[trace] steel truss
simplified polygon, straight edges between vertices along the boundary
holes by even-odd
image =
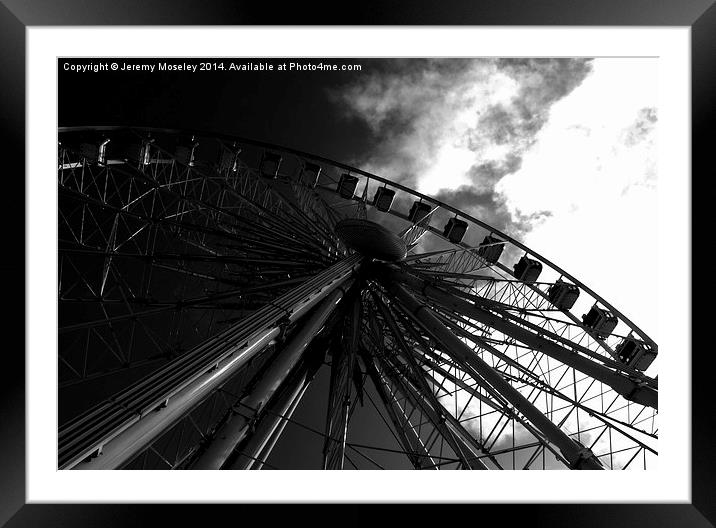
[[[647,469],[656,460],[658,383],[653,369],[624,358],[625,343],[644,356],[658,352],[656,343],[617,309],[571,275],[511,237],[445,204],[372,174],[311,155],[243,139],[160,130],[97,128],[61,130],[58,154],[58,259],[60,427],[58,433],[59,469],[270,469],[272,454],[287,428],[302,428],[313,433],[325,469],[412,467],[416,469]],[[380,222],[405,240],[409,256],[394,265],[372,261],[347,248],[337,235],[336,224],[347,217]],[[323,430],[294,418],[318,376],[328,376]],[[542,263],[539,280],[522,280],[510,265],[523,255]],[[595,305],[619,319],[616,327],[606,331],[579,316]],[[581,294],[575,306],[560,306],[551,296],[555,284],[571,283]],[[440,225],[459,215],[471,226],[463,240],[450,240]],[[355,423],[372,424],[374,444],[355,440]],[[376,202],[379,186],[394,193],[393,205]],[[500,250],[496,259],[479,243],[487,234]],[[428,204],[425,217],[411,217],[411,201]]]

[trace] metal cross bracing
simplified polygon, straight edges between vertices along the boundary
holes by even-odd
[[[655,427],[655,410],[623,399],[607,386],[570,368],[531,348],[516,346],[502,336],[495,336],[489,341],[478,334],[462,330],[457,323],[450,327],[455,334],[474,347],[476,355],[490,362],[492,368],[499,371],[537,404],[543,413],[560,420],[562,427],[571,429],[571,435],[582,444],[585,437],[596,435],[595,447],[607,432],[612,444],[619,444],[625,452],[643,449],[655,455],[653,446],[657,431]],[[437,376],[438,382],[448,380],[453,386],[459,383],[461,390],[454,389],[456,406],[460,395],[464,398],[465,391],[480,385],[473,379],[466,383],[465,376],[451,372],[449,368],[461,369],[460,363],[447,355],[433,344],[432,348],[421,347],[432,355],[423,364],[429,366]],[[484,427],[485,416],[494,416],[500,404],[486,404],[492,397],[480,392],[477,397],[481,405],[488,405],[487,412],[468,413],[468,420],[479,419],[481,431]],[[613,461],[616,449],[603,445],[604,452],[595,452],[600,459],[609,457],[609,467],[618,467],[619,461]],[[454,313],[445,318],[446,322],[460,320]],[[443,364],[446,360],[450,367],[446,369]],[[499,420],[492,427],[499,427]],[[501,424],[507,426],[507,419]],[[535,439],[528,439],[528,444]]]
[[[265,408],[259,412],[247,404],[245,399],[268,374],[270,367],[277,357],[285,341],[275,343],[262,354],[251,359],[246,367],[224,385],[216,388],[212,395],[126,465],[125,469],[186,469],[194,466],[199,457],[228,420],[236,415],[252,421],[254,431],[247,440],[237,447],[237,455],[234,464],[242,469],[261,469],[275,443],[325,358],[326,351],[335,337],[329,330],[337,323],[339,314],[335,314],[326,325],[326,329],[311,342],[304,356]],[[159,454],[167,451],[166,445],[174,445],[174,455],[170,462]]]
[[[206,178],[193,168],[178,168],[178,163],[150,163],[146,171],[119,164],[97,167],[86,163],[60,172],[59,300],[64,306],[76,305],[60,311],[60,336],[69,344],[61,347],[61,384],[110,371],[114,368],[131,368],[137,361],[181,353],[198,337],[210,335],[216,323],[261,305],[311,273],[316,266],[322,267],[337,256],[310,240],[297,227],[297,221],[284,219],[276,198],[272,209],[266,207],[272,192],[265,188],[260,196],[256,192],[264,184],[255,178],[238,175],[228,181],[223,177]],[[116,360],[114,365],[88,356],[97,342]],[[147,349],[136,341],[148,340],[154,347],[143,356],[137,356]],[[101,261],[101,272],[93,277],[83,271],[89,267],[99,267]],[[71,154],[64,149],[60,154],[66,163]],[[155,333],[164,324],[168,331],[163,336]],[[81,309],[81,322],[71,321]],[[193,325],[194,333],[183,330]]]
[[[464,469],[486,469],[484,465],[475,459],[481,448],[470,434],[463,430],[456,420],[450,416],[438,401],[413,355],[409,343],[403,338],[402,330],[388,307],[378,295],[373,295],[373,304],[376,318],[382,319],[382,326],[389,331],[382,335],[373,332],[373,351],[374,361],[382,375],[381,379],[384,383],[390,379],[392,386],[387,387],[388,392],[400,407],[401,400],[395,397],[395,393],[402,394],[402,402],[409,404],[412,409],[411,414],[406,414],[403,407],[404,416],[408,421],[414,412],[418,415],[414,422],[418,428],[417,438],[421,440],[419,432],[428,433],[424,443],[427,453],[440,439],[438,458],[445,458],[444,449],[451,449],[453,458],[457,458],[460,467]],[[410,427],[410,421],[403,425]],[[420,468],[425,467],[424,461]]]
[[[211,338],[155,372],[61,426],[59,434],[59,467],[71,467],[99,454],[105,455],[94,466],[124,463],[135,454],[138,446],[149,443],[215,388],[226,382],[254,356],[265,352],[266,347],[286,333],[286,326],[290,326],[320,301],[342,289],[342,285],[350,276],[359,259],[353,257],[339,263],[246,318],[242,322]],[[107,456],[107,446],[111,447],[111,456]]]
[[[514,295],[513,286],[509,283],[501,288],[501,295],[495,295],[492,286],[496,282],[488,277],[486,286],[475,288],[475,293],[466,293],[448,282],[438,281],[433,277],[422,278],[439,289],[445,289],[452,292],[456,296],[449,301],[458,307],[458,312],[462,309],[462,324],[485,333],[494,333],[494,327],[469,317],[470,313],[479,309],[474,306],[479,305],[498,312],[509,324],[513,323],[536,332],[549,340],[562,344],[604,364],[622,371],[651,385],[656,388],[656,380],[647,377],[642,373],[616,360],[601,347],[603,340],[599,342],[591,338],[591,334],[585,330],[583,326],[575,324],[568,320],[560,319],[552,315],[556,310],[546,310],[541,308],[527,309],[522,301],[523,295]],[[617,344],[624,336],[613,335],[608,340]],[[425,298],[427,303],[435,303],[434,299]],[[416,278],[424,274],[415,272]]]
[[[249,387],[252,380],[265,364],[271,360],[275,352],[275,346],[273,350],[268,350],[263,354],[252,359],[242,371],[227,383],[217,388],[195,408],[188,413],[176,424],[135,457],[124,465],[124,469],[183,469],[195,454],[200,445],[209,437],[215,424],[215,417],[229,410],[234,403],[237,394],[241,393]]]
[[[480,321],[487,327],[491,329],[497,338],[491,337],[492,341],[499,342],[500,336],[497,332],[501,333],[508,344],[513,345],[518,342],[528,346],[533,350],[542,350],[553,357],[561,358],[561,361],[586,371],[591,375],[610,383],[618,390],[635,400],[656,408],[656,380],[639,373],[635,374],[621,364],[613,360],[590,354],[589,350],[570,342],[564,338],[546,331],[540,327],[523,321],[517,324],[514,318],[505,317],[505,313],[492,307],[486,309],[467,302],[457,297],[449,297],[439,290],[428,287],[424,289],[433,294],[432,303],[438,296],[437,308],[454,314],[456,309],[463,312],[459,317],[472,317]],[[573,352],[587,352],[584,357]],[[589,360],[599,359],[602,365]],[[610,371],[607,367],[613,367],[614,371]]]
[[[601,304],[619,317],[619,327],[625,334],[638,336],[655,351],[659,348],[645,333],[611,305],[562,269],[556,266],[503,233],[497,233],[500,243],[491,243],[476,245],[460,243],[458,248],[446,248],[409,254],[405,260],[416,271],[451,282],[453,286],[465,291],[481,288],[480,295],[490,295],[501,296],[506,293],[513,294],[510,305],[537,310],[551,310],[566,320],[582,328],[584,334],[590,338],[585,340],[589,346],[614,356],[614,351],[617,341],[624,336],[612,332],[606,339],[580,321],[574,311],[561,309],[553,305],[548,299],[548,293],[551,287],[564,279],[578,285],[584,295],[578,304],[584,308],[588,303]],[[510,255],[514,259],[523,249],[525,256],[538,257],[545,265],[544,275],[551,275],[552,281],[529,281],[515,280],[514,272],[504,263],[504,255]],[[499,260],[494,262],[481,256],[480,251],[483,246],[505,245],[505,250]],[[425,231],[437,235],[439,231],[432,226],[428,226]],[[486,234],[495,235],[495,230],[489,228]]]
[[[657,454],[657,381],[651,361],[628,363],[625,342],[642,355],[656,354],[657,344],[628,318],[574,277],[518,241],[471,216],[390,180],[317,156],[241,138],[138,128],[61,129],[58,153],[58,369],[60,430],[58,468],[273,469],[271,455],[285,431],[300,428],[313,434],[323,469],[413,467],[419,469],[632,469],[652,467]],[[346,217],[377,221],[405,240],[409,255],[396,265],[376,265],[358,257],[337,236],[336,225]],[[303,401],[312,401],[316,375],[328,378],[322,427],[296,419]],[[563,282],[579,290],[579,299],[568,306],[553,302],[552,289]],[[581,315],[594,307],[611,312],[615,321],[606,331]],[[522,257],[541,263],[539,278],[524,279],[515,264]],[[355,426],[375,428],[375,434],[356,436]],[[456,235],[450,229],[461,222],[470,228]]]
[[[362,313],[362,302],[359,291],[354,291],[349,313],[344,317],[341,327],[336,329],[337,336],[332,351],[328,407],[325,430],[326,436],[323,452],[323,469],[343,469],[347,437],[348,422],[355,407],[358,392],[362,387],[362,382],[358,365],[358,347],[360,336]]]
[[[617,332],[613,332],[605,338],[599,336],[570,313],[565,313],[549,302],[548,292],[557,282],[534,282],[526,283],[507,276],[502,269],[489,269],[490,275],[484,274],[452,273],[437,271],[433,268],[411,267],[415,275],[431,282],[439,282],[443,287],[452,289],[455,294],[465,299],[501,308],[503,312],[516,321],[532,326],[537,325],[556,339],[561,340],[578,347],[585,353],[622,369],[638,377],[642,377],[641,373],[618,362],[614,351],[626,336]]]
[[[472,403],[472,399],[475,395],[475,391],[467,402],[449,401],[445,398],[455,394],[459,388],[470,389],[468,385],[460,386],[460,380],[453,378],[458,383],[451,389],[446,387],[448,377],[439,380],[436,371],[440,371],[442,367],[433,364],[433,371],[426,367],[431,365],[430,357],[438,360],[444,368],[445,362],[438,350],[425,344],[426,340],[421,334],[421,330],[413,327],[409,321],[403,317],[401,328],[414,338],[412,350],[423,352],[416,355],[415,360],[425,371],[425,375],[442,407],[449,411],[445,416],[450,418],[453,423],[458,423],[462,431],[471,431],[463,436],[469,439],[477,458],[484,458],[490,468],[501,469],[505,468],[487,448],[478,435],[473,432],[471,420],[478,419],[482,422],[495,410],[505,410],[504,404],[497,395],[476,394],[481,402],[487,402],[491,410],[483,416],[477,417],[470,415],[466,416],[467,406]],[[468,376],[463,368],[460,372],[460,378]],[[461,367],[451,366],[457,370]],[[490,399],[496,396],[496,400]]]

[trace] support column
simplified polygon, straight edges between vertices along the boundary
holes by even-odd
[[[242,413],[247,409],[253,409],[256,414],[261,412],[272,395],[277,391],[292,369],[298,362],[309,343],[320,330],[350,285],[347,283],[327,296],[303,324],[298,332],[284,348],[249,395],[241,400]],[[191,469],[222,469],[233,464],[233,454],[237,446],[247,435],[254,419],[236,413],[218,429],[212,442],[196,460]]]
[[[305,363],[297,367],[297,368],[286,381],[280,393],[273,398],[266,407],[259,422],[250,437],[241,447],[242,454],[238,457],[230,469],[257,469],[263,466],[263,462],[270,455],[271,449],[280,436],[280,434],[293,413],[308,387],[316,370]]]
[[[336,294],[343,296],[337,288],[346,285],[362,261],[360,256],[353,256],[338,262],[240,321],[225,331],[208,339],[133,385],[123,390],[62,426],[59,431],[59,469],[116,469],[129,461],[180,420],[214,390],[222,385],[270,342],[281,334],[286,324],[294,323],[323,300]]]
[[[284,415],[285,419],[281,419],[276,428],[271,435],[265,446],[261,451],[257,458],[250,467],[246,467],[246,469],[257,470],[261,470],[272,451],[282,434],[285,428],[293,414],[308,386],[307,384],[301,393],[295,399]]]

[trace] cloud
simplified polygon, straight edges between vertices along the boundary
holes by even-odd
[[[516,236],[530,229],[531,223],[544,215],[522,215],[505,207],[504,198],[495,188],[502,178],[519,170],[525,153],[535,142],[537,134],[548,120],[551,106],[576,88],[591,72],[591,60],[583,59],[403,59],[385,61],[375,72],[331,94],[332,99],[343,111],[344,118],[361,120],[371,129],[375,144],[370,153],[357,153],[352,163],[369,171],[416,189],[462,209],[500,230],[508,230]]]
[[[653,253],[658,244],[658,209],[657,182],[658,140],[658,63],[656,59],[633,58],[629,59],[594,59],[593,72],[578,89],[552,106],[549,119],[540,132],[537,141],[522,158],[522,165],[518,171],[501,179],[497,188],[507,198],[507,208],[516,215],[518,210],[527,215],[548,209],[553,215],[520,238],[523,242],[588,285],[658,341],[658,319],[653,285],[658,281],[658,266],[643,266],[645,256]]]
[[[523,214],[520,210],[512,211],[507,207],[506,198],[492,189],[481,191],[475,186],[464,185],[454,190],[441,190],[436,197],[440,200],[472,215],[477,218],[491,218],[490,225],[499,226],[501,230],[511,234],[517,234],[526,232],[535,224],[551,216],[551,211],[536,211],[529,214]]]
[[[640,109],[634,123],[623,132],[623,142],[628,147],[632,147],[645,140],[651,133],[654,129],[657,121],[657,115],[656,108],[650,107]]]

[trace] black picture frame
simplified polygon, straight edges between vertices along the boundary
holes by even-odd
[[[207,522],[206,506],[25,504],[25,391],[24,332],[24,282],[33,279],[26,274],[24,221],[25,171],[25,31],[28,26],[103,25],[292,25],[296,24],[359,25],[454,25],[687,26],[691,28],[692,76],[692,197],[710,173],[712,147],[706,133],[714,128],[713,98],[716,93],[716,7],[713,0],[535,0],[530,3],[518,0],[485,1],[445,0],[436,3],[423,0],[385,2],[365,1],[334,9],[311,7],[300,1],[276,9],[271,3],[222,0],[92,0],[0,0],[0,110],[3,188],[3,256],[0,260],[6,293],[3,357],[0,391],[0,523],[9,527],[40,526],[138,526],[162,524]],[[542,525],[597,526],[712,526],[716,523],[716,457],[713,453],[715,419],[710,395],[711,347],[693,347],[692,359],[692,502],[688,504],[571,504],[479,505],[480,511],[466,514],[480,518],[497,515],[504,520]],[[340,515],[366,522],[373,517],[374,506],[350,505],[351,511]],[[708,313],[692,305],[692,327],[706,329]],[[223,515],[249,515],[246,504],[217,506]],[[414,507],[403,522],[424,516],[424,508]],[[693,276],[698,277],[707,271],[694,261]],[[694,228],[709,221],[704,217],[700,223],[692,216]],[[693,204],[692,211],[703,211]],[[508,507],[511,515],[502,515]]]

